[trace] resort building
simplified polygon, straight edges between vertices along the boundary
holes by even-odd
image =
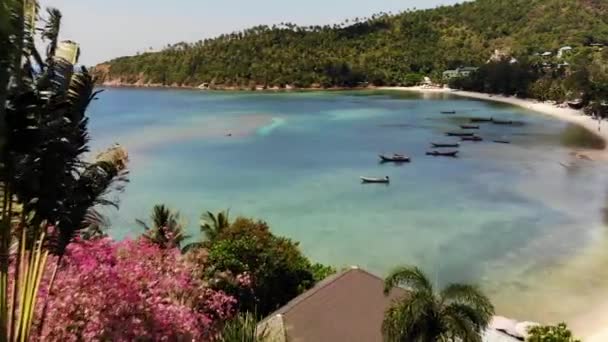
[[[570,46],[564,46],[558,50],[557,56],[558,58],[562,58],[565,54],[570,52],[574,49]]]
[[[383,279],[357,267],[353,267],[327,278],[313,288],[297,297],[262,321],[258,324],[258,333],[262,333],[272,342],[338,342],[342,341],[355,342],[383,342],[381,330],[384,313],[389,307],[394,299],[407,295],[407,290],[400,288],[395,288],[388,297],[383,294],[384,284]],[[483,342],[514,342],[522,340],[515,328],[517,322],[496,316],[491,325],[484,334]]]
[[[443,79],[446,80],[453,79],[451,78],[467,77],[474,72],[478,70],[478,68],[476,67],[461,67],[463,68],[459,68],[452,70],[447,70],[443,72]]]

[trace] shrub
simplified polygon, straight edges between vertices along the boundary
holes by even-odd
[[[568,329],[566,324],[561,323],[556,326],[543,326],[533,327],[529,332],[530,336],[528,337],[527,342],[581,342],[573,337],[572,332]]]
[[[217,333],[218,323],[231,317],[236,303],[234,297],[208,287],[192,275],[193,266],[184,260],[177,249],[164,249],[141,238],[133,241],[115,242],[109,239],[100,239],[89,241],[78,241],[70,246],[61,264],[53,291],[49,295],[40,292],[41,301],[49,298],[46,322],[39,340],[71,341],[92,340],[122,341],[143,340],[204,340]],[[40,322],[40,311],[35,322]]]
[[[265,222],[242,218],[237,218],[231,226],[223,231],[211,246],[207,258],[206,276],[210,278],[215,287],[233,295],[238,298],[239,306],[242,311],[255,312],[262,316],[267,315],[293,298],[314,285],[315,281],[331,272],[331,268],[318,265],[313,266],[310,262],[300,251],[297,243],[289,239],[273,235]],[[246,274],[250,276],[251,290],[244,290],[235,275]]]

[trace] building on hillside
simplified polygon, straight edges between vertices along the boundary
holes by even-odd
[[[258,328],[258,334],[262,333],[272,342],[383,342],[381,330],[384,313],[389,307],[394,299],[407,295],[407,290],[400,288],[394,289],[388,297],[383,294],[384,284],[383,279],[356,267],[353,267],[327,278],[308,291],[300,295],[259,323]],[[483,338],[483,342],[515,342],[521,340],[517,338],[511,324],[504,324],[502,318],[495,318],[493,322],[500,322],[500,327],[487,329]]]
[[[545,52],[541,54],[539,54],[543,57],[550,57],[554,54],[552,52],[548,51]]]
[[[574,49],[570,46],[564,46],[559,49],[557,54],[557,58],[563,58],[564,55],[571,52]]]
[[[463,68],[459,68],[452,70],[447,70],[443,72],[443,80],[447,80],[455,78],[466,77],[470,76],[473,72],[477,71],[479,69],[476,67],[461,67]]]

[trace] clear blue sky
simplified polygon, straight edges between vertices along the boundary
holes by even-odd
[[[340,22],[347,18],[362,17],[379,12],[397,12],[410,8],[426,8],[462,2],[458,0],[259,0],[223,0],[219,1],[205,0],[39,0],[42,7],[50,6],[59,8],[64,15],[61,38],[78,41],[82,47],[81,63],[89,65],[120,56],[134,54],[138,51],[144,51],[150,47],[159,48],[167,44],[182,41],[193,41],[226,33],[260,24],[270,25],[282,22],[291,22],[302,25],[330,24]]]

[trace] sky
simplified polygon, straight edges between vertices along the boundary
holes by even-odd
[[[391,12],[396,13],[407,9],[435,7],[439,5],[449,5],[462,1],[456,0],[307,0],[303,1],[285,0],[154,0],[39,0],[41,7],[57,7],[63,14],[61,39],[69,39],[81,43],[81,64],[91,65],[117,57],[145,51],[151,48],[158,49],[168,44],[182,41],[191,42],[206,38],[211,38],[223,33],[228,33],[261,24],[271,25],[283,22],[290,22],[302,25],[318,25],[338,23],[348,18],[363,17],[380,12]]]

